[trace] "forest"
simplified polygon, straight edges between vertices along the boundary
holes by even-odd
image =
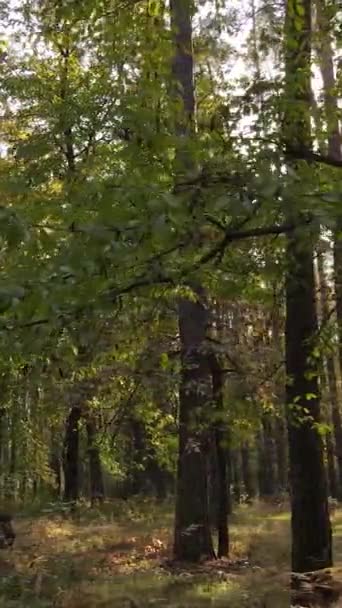
[[[265,608],[342,607],[342,52],[342,5],[336,0],[0,0],[0,608]]]

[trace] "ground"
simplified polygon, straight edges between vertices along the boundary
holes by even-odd
[[[17,539],[14,549],[0,551],[0,608],[148,608],[199,608],[203,607],[228,608],[289,608],[289,514],[284,508],[259,504],[252,507],[241,506],[231,520],[231,561],[224,560],[188,569],[169,561],[172,538],[172,516],[170,505],[158,506],[148,501],[140,504],[119,503],[107,504],[99,511],[82,510],[75,520],[54,512],[17,518],[16,525]],[[342,511],[334,514],[335,555],[337,571],[342,570]]]

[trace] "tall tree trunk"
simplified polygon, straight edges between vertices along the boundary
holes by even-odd
[[[104,498],[104,488],[103,475],[100,454],[98,445],[96,443],[96,425],[94,419],[88,419],[86,424],[88,444],[89,470],[90,480],[90,496],[92,505],[103,502]]]
[[[277,481],[277,490],[284,493],[288,487],[288,456],[287,441],[285,407],[285,386],[283,368],[282,362],[284,357],[284,345],[282,337],[283,333],[282,324],[282,320],[284,312],[283,299],[277,293],[277,287],[274,285],[274,298],[271,322],[272,332],[272,342],[274,351],[278,356],[277,361],[279,368],[276,373],[275,382],[276,410],[274,421],[274,430],[275,448],[277,465],[276,469]]]
[[[71,409],[66,422],[66,427],[64,445],[63,463],[65,483],[64,492],[64,500],[68,502],[76,502],[79,497],[79,487],[80,483],[79,476],[79,423],[81,416],[81,408],[74,405]]]
[[[328,133],[328,153],[330,157],[338,161],[342,161],[341,140],[341,134],[339,118],[340,111],[336,94],[336,83],[334,67],[334,58],[329,10],[325,0],[316,0],[317,21],[319,33],[318,43],[319,51],[320,69],[323,83],[325,111]],[[341,214],[337,213],[336,222],[336,228],[334,240],[334,271],[336,308],[339,336],[339,356],[338,365],[341,370],[342,364],[342,242],[341,238],[342,228],[342,219]],[[331,391],[332,415],[334,430],[336,453],[338,464],[339,488],[340,501],[342,497],[342,426],[337,387],[337,381],[335,369],[335,363],[333,359],[329,360],[328,374],[329,390]]]
[[[323,385],[325,385],[328,399],[328,407],[330,411],[327,416],[328,418],[328,423],[332,422],[335,445],[335,451],[338,465],[337,488],[337,493],[340,501],[342,498],[342,423],[337,385],[336,369],[335,368],[336,363],[334,353],[329,352],[325,357],[323,376]],[[317,266],[319,286],[321,315],[322,322],[329,318],[331,312],[331,308],[329,304],[329,291],[326,277],[326,273],[324,259],[324,252],[320,246],[317,255]],[[332,437],[327,438],[327,451],[329,442],[333,444]],[[333,462],[330,462],[331,467]],[[331,468],[330,473],[333,473]]]
[[[327,366],[329,396],[329,400],[331,405],[331,412],[335,446],[335,450],[338,466],[338,497],[341,502],[342,500],[342,421],[336,382],[335,365],[333,360],[329,357],[328,361],[329,367]]]
[[[316,6],[317,20],[319,34],[318,39],[318,53],[324,93],[325,116],[328,130],[328,153],[331,158],[340,161],[342,160],[341,144],[341,134],[339,117],[340,111],[336,94],[336,83],[334,65],[334,57],[330,19],[331,17],[331,8],[325,0],[316,0],[315,4]],[[335,280],[336,302],[336,312],[339,331],[339,363],[342,368],[342,242],[341,238],[342,228],[342,215],[337,211],[336,218],[336,229],[334,239],[334,264]]]
[[[64,500],[68,502],[75,502],[79,499],[80,487],[79,450],[79,423],[81,416],[81,408],[77,406],[73,406],[70,410],[66,423],[64,445],[63,461],[64,483]],[[62,111],[59,117],[59,126],[63,135],[63,150],[66,166],[66,180],[68,184],[75,177],[76,169],[76,157],[74,145],[74,139],[72,127],[68,113],[64,111],[68,102],[69,90],[69,77],[71,54],[69,37],[65,31],[64,47],[60,47],[59,67],[60,71],[60,89],[59,93],[61,102]]]
[[[199,301],[194,303],[188,299],[180,302],[180,314],[179,319],[182,350],[182,367],[180,393],[179,432],[179,452],[177,476],[176,512],[175,525],[174,555],[176,559],[188,561],[197,561],[204,557],[212,558],[214,554],[209,523],[206,452],[205,446],[207,431],[203,431],[204,411],[206,404],[210,402],[210,396],[208,382],[208,355],[203,351],[208,323],[208,311],[205,303]]]
[[[312,357],[313,341],[317,333],[317,314],[316,309],[312,235],[303,232],[303,226],[287,236],[286,317],[286,391],[290,468],[292,523],[292,570],[302,572],[332,566],[332,544],[322,443],[316,425],[320,420],[320,404],[316,365]],[[289,156],[295,149],[311,148],[310,123],[311,71],[311,0],[287,0],[285,36],[286,92],[284,127],[284,136]],[[287,213],[288,219],[298,225],[302,218],[294,200],[292,205],[288,204]]]
[[[218,557],[228,557],[229,551],[228,513],[229,511],[228,487],[229,481],[228,477],[227,458],[227,450],[225,446],[225,441],[227,444],[227,433],[224,426],[223,417],[224,410],[223,403],[223,373],[219,362],[214,354],[210,358],[211,364],[213,395],[213,399],[217,416],[214,430],[216,453],[218,488],[217,520],[218,540]]]
[[[206,451],[205,447],[206,439],[203,430],[203,410],[210,401],[210,373],[206,348],[206,335],[209,320],[207,306],[202,289],[198,286],[193,286],[197,300],[182,300],[179,304],[179,323],[181,346],[181,360],[182,368],[179,401],[179,447],[174,545],[174,557],[180,560],[197,561],[204,557],[213,558],[214,553],[209,522]],[[178,136],[177,165],[178,174],[187,173],[194,165],[188,150],[187,141],[190,135],[194,121],[195,105],[193,70],[191,0],[170,0],[171,24],[175,48],[172,68],[175,86],[174,97],[181,99],[183,107],[176,120],[176,132]]]

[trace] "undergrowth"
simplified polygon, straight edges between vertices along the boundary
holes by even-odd
[[[93,510],[83,507],[72,517],[52,506],[39,514],[32,512],[16,519],[17,540],[14,549],[0,553],[0,608],[150,608],[154,607],[187,608],[215,607],[244,608],[284,608],[289,606],[289,515],[285,510],[260,504],[240,507],[232,518],[230,533],[231,537],[231,561],[222,560],[189,568],[171,562],[172,516],[169,505],[160,506],[150,501],[124,502],[115,501]],[[342,536],[342,514],[336,513],[335,522],[337,551],[342,555],[342,537],[339,541],[340,527]]]

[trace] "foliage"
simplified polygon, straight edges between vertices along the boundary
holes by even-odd
[[[233,38],[241,31],[243,18],[224,2],[199,3],[194,18],[198,131],[186,144],[198,167],[190,175],[184,172],[175,186],[177,149],[183,144],[174,134],[180,104],[170,96],[172,44],[167,11],[163,2],[126,2],[122,0],[57,3],[47,0],[27,0],[3,15],[0,75],[1,134],[0,185],[3,201],[0,210],[1,261],[0,304],[0,373],[3,383],[1,419],[6,445],[2,459],[4,488],[10,473],[17,493],[39,482],[41,491],[54,485],[50,464],[52,447],[62,445],[65,420],[72,404],[79,403],[86,414],[93,413],[98,426],[97,443],[105,469],[118,483],[131,474],[129,417],[134,409],[158,462],[170,472],[176,459],[177,394],[180,369],[176,311],[179,296],[193,297],[185,283],[199,279],[209,291],[211,302],[223,303],[223,329],[213,336],[225,374],[224,419],[229,422],[235,443],[254,438],[263,410],[279,411],[278,386],[283,380],[283,345],[284,209],[292,200],[310,221],[301,228],[307,239],[315,239],[320,224],[328,235],[334,227],[341,193],[338,169],[298,159],[297,171],[285,170],[286,161],[281,136],[285,100],[282,45],[273,45],[283,19],[282,10],[263,2],[246,27],[245,46],[235,47]],[[324,352],[334,340],[335,318],[315,346]],[[270,326],[277,310],[281,329],[278,343],[272,342]],[[236,76],[227,74],[228,66],[242,65]],[[327,137],[324,120],[318,138]],[[244,73],[246,65],[253,70],[253,78]],[[272,59],[271,75],[265,68]]]

